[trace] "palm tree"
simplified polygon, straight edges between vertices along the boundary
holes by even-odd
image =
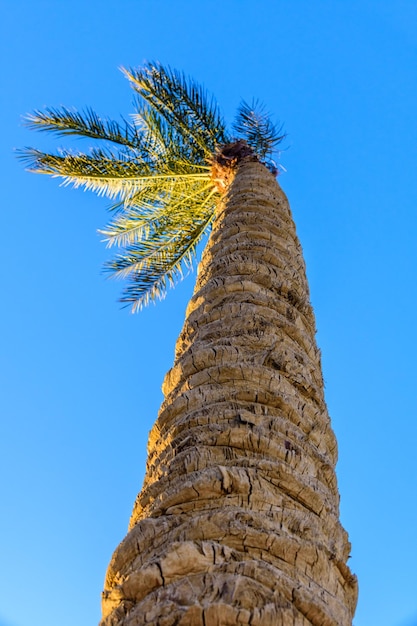
[[[142,69],[125,71],[138,97],[133,121],[104,121],[91,110],[79,113],[65,109],[37,112],[28,119],[31,126],[65,135],[72,134],[96,139],[115,147],[95,148],[91,152],[50,154],[31,149],[23,153],[33,171],[49,174],[111,197],[113,217],[104,232],[109,244],[122,249],[106,269],[129,280],[121,300],[135,309],[165,293],[166,287],[190,264],[198,242],[211,227],[211,233],[198,270],[197,282],[176,347],[175,363],[163,382],[164,401],[149,438],[146,477],[135,504],[128,533],[114,553],[106,575],[101,626],[179,625],[350,626],[357,601],[357,583],[346,564],[350,549],[347,535],[339,523],[339,499],[335,474],[337,447],[325,404],[320,359],[302,252],[287,200],[275,178],[271,152],[283,137],[261,109],[242,103],[232,133],[228,132],[217,108],[200,87],[159,64],[149,64]]]

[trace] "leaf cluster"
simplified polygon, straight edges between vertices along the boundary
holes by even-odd
[[[254,151],[262,161],[267,160],[268,156],[272,153],[277,145],[286,137],[282,130],[282,126],[278,127],[274,125],[269,115],[262,104],[255,100],[250,105],[244,101],[239,106],[235,120],[233,125],[233,129],[239,138],[244,138],[248,144]]]
[[[118,254],[105,265],[105,270],[114,276],[129,280],[120,301],[136,310],[150,301],[164,296],[168,285],[173,283],[192,262],[197,245],[210,227],[219,193],[210,173],[210,160],[217,149],[232,140],[216,104],[201,87],[178,72],[154,63],[150,63],[139,69],[123,69],[135,93],[135,110],[129,121],[123,118],[119,122],[102,118],[90,108],[80,112],[66,108],[48,108],[27,116],[26,123],[29,128],[65,136],[70,135],[94,140],[93,148],[86,152],[63,149],[51,154],[30,147],[20,153],[31,171],[61,178],[63,183],[90,190],[111,200],[112,216],[107,226],[101,231],[109,247],[118,247]],[[250,145],[263,161],[282,138],[261,108],[242,103],[233,130]]]

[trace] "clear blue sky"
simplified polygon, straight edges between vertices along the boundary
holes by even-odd
[[[177,0],[48,1],[3,0],[1,34],[2,148],[0,156],[3,185],[1,255],[2,292],[0,482],[0,626],[89,626],[98,622],[100,593],[107,564],[114,549],[125,534],[133,502],[143,479],[147,434],[160,406],[162,377],[172,363],[174,346],[195,279],[192,275],[162,302],[133,317],[116,302],[121,285],[104,280],[99,270],[107,254],[95,230],[106,223],[106,202],[87,193],[60,187],[55,180],[26,173],[14,156],[13,148],[30,145],[49,148],[64,142],[30,132],[21,125],[20,115],[45,105],[92,106],[100,113],[115,116],[131,112],[131,91],[117,67],[139,65],[146,60],[158,60],[189,73],[214,93],[229,121],[241,98],[259,97],[285,126],[289,140],[280,161],[288,171],[279,179],[290,200],[305,255],[323,360],[327,400],[339,443],[338,474],[343,522],[352,540],[351,567],[359,576],[360,596],[355,626],[417,626],[417,471],[416,315],[417,303],[417,2],[413,0],[273,0],[216,2]]]

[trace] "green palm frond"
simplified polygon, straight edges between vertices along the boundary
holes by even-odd
[[[187,185],[190,180],[201,179],[205,181],[209,180],[209,167],[198,167],[190,166],[186,161],[178,162],[176,170],[170,170],[164,164],[157,172],[150,164],[110,156],[108,152],[94,150],[91,155],[73,153],[64,151],[59,155],[45,153],[32,149],[26,149],[20,158],[28,163],[30,171],[63,178],[64,185],[72,185],[76,188],[81,187],[112,199],[119,197],[126,203],[131,197],[136,203],[144,191],[150,194],[150,202],[153,202],[152,194],[161,188],[165,195],[174,184]]]
[[[282,127],[277,128],[272,122],[269,115],[265,110],[264,106],[257,101],[253,101],[251,105],[243,101],[240,105],[233,125],[233,129],[239,138],[246,140],[248,144],[262,160],[266,159],[273,151],[276,146],[286,137],[282,132]]]
[[[206,92],[201,87],[178,72],[165,68],[159,64],[150,64],[140,69],[123,69],[136,92],[149,104],[150,108],[158,112],[187,142],[194,150],[196,158],[209,158],[217,145],[228,141],[225,125],[214,100],[208,100]]]
[[[107,226],[99,231],[104,236],[108,246],[120,250],[114,259],[105,264],[105,270],[115,277],[128,279],[120,301],[135,311],[152,300],[164,297],[168,285],[174,283],[192,263],[198,243],[210,228],[219,194],[212,170],[213,156],[232,141],[216,104],[201,87],[177,72],[158,64],[150,63],[139,69],[123,70],[135,92],[135,111],[129,122],[123,119],[119,122],[102,118],[90,108],[80,112],[63,107],[36,111],[25,119],[29,128],[53,133],[59,136],[76,136],[93,140],[93,147],[87,153],[65,149],[50,153],[31,148],[21,151],[20,157],[32,171],[61,178],[64,184],[91,190],[110,199],[112,216]],[[260,107],[250,107],[244,103],[240,107],[234,128],[263,160],[283,138]]]
[[[138,130],[142,135],[147,137],[150,144],[155,155],[160,154],[169,155],[175,146],[175,138],[176,134],[174,129],[159,115],[159,113],[136,101],[136,113],[132,114],[132,118]]]
[[[195,257],[196,247],[208,230],[213,219],[216,203],[215,196],[217,192],[212,186],[209,190],[204,188],[200,189],[201,201],[197,212],[187,211],[186,217],[175,214],[160,215],[158,220],[143,220],[141,232],[133,232],[133,238],[137,241],[126,246],[124,252],[106,264],[104,269],[117,278],[129,279],[128,285],[124,290],[120,301],[126,305],[132,305],[132,311],[136,312],[151,301],[165,296],[168,285],[173,285],[177,279],[182,277],[184,268],[190,268]],[[196,201],[198,197],[198,191],[191,200]]]
[[[80,112],[63,107],[60,109],[48,108],[43,111],[36,111],[25,118],[26,126],[31,129],[42,131],[52,132],[60,136],[73,135],[107,141],[128,147],[132,150],[140,150],[143,143],[143,138],[139,135],[135,126],[123,119],[121,124],[112,120],[102,119],[96,112],[89,108],[82,112]]]
[[[99,230],[100,234],[104,235],[109,247],[117,246],[124,247],[133,243],[147,239],[155,226],[161,224],[169,225],[169,228],[181,229],[181,225],[187,222],[191,216],[195,219],[207,205],[206,199],[211,197],[211,192],[213,188],[213,183],[204,176],[197,175],[175,179],[175,184],[166,179],[164,186],[159,182],[159,188],[155,189],[159,181],[155,181],[155,188],[152,192],[153,202],[148,203],[149,190],[145,189],[131,198],[128,203],[104,229]],[[165,197],[169,192],[170,198],[169,206],[164,203]]]
[[[112,199],[118,197],[125,199],[140,189],[142,185],[142,180],[148,180],[152,175],[152,169],[148,163],[123,158],[123,155],[97,149],[92,151],[90,155],[62,150],[60,155],[41,152],[35,149],[26,149],[19,157],[27,163],[31,172],[47,174],[62,178],[64,185],[72,185],[76,188],[81,187]]]

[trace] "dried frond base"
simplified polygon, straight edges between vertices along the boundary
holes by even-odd
[[[233,179],[237,167],[243,160],[248,161],[257,161],[259,160],[251,147],[243,139],[238,141],[219,146],[213,156],[211,164],[211,177],[218,190],[222,193],[229,187]]]

